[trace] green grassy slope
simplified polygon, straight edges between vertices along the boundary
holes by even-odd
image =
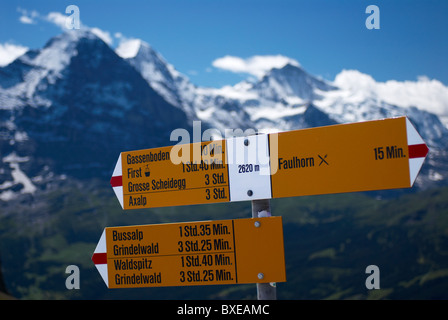
[[[402,196],[397,199],[379,200],[369,195],[358,193],[279,199],[271,200],[273,214],[283,216],[287,282],[277,284],[278,299],[448,299],[448,187]],[[26,201],[12,205],[3,205],[0,220],[0,249],[5,283],[12,296],[24,299],[256,299],[255,285],[199,286],[185,287],[108,290],[90,259],[104,227],[126,225],[243,218],[251,217],[250,202],[122,211],[111,189],[93,182],[89,185],[70,185],[48,193],[33,202]],[[73,264],[80,268],[81,287],[78,291],[65,289],[66,267]],[[368,275],[364,272],[368,265],[377,265],[380,270],[380,290],[367,290],[365,284]]]

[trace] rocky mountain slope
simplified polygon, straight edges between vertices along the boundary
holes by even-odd
[[[50,40],[43,49],[28,52],[0,71],[0,199],[8,200],[18,193],[32,193],[37,189],[45,188],[47,184],[68,177],[85,178],[104,177],[110,174],[110,168],[120,151],[157,146],[169,140],[169,134],[174,128],[191,126],[185,113],[169,103],[153,89],[131,65],[122,59],[105,43],[90,32],[65,33]]]

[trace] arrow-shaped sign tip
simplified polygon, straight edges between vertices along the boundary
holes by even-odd
[[[92,260],[95,265],[95,266],[103,279],[107,287],[108,285],[108,281],[107,260],[107,252],[106,241],[105,230],[103,230],[103,232],[98,243],[96,248],[92,256]]]
[[[414,183],[429,151],[428,147],[408,118],[406,118],[406,127],[408,144],[409,160],[410,182],[411,187]]]

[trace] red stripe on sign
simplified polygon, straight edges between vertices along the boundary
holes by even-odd
[[[429,150],[426,144],[420,144],[416,145],[409,145],[408,147],[409,155],[409,159],[415,158],[419,158],[426,157],[426,156],[429,151]]]
[[[107,253],[94,253],[92,257],[92,260],[95,265],[98,264],[107,264]]]
[[[122,186],[122,176],[113,176],[110,181],[111,186],[113,187],[117,187]]]

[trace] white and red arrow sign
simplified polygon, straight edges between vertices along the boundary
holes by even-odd
[[[102,278],[105,282],[108,287],[108,279],[107,258],[106,236],[105,231],[105,229],[102,234],[95,250],[92,256],[92,260],[96,267]]]

